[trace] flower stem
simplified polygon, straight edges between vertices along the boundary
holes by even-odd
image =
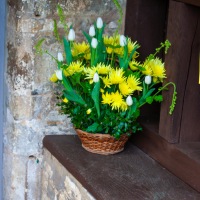
[[[171,82],[170,82],[166,84],[162,87],[158,89],[158,91],[151,97],[154,97],[160,93],[165,89],[168,87],[166,86],[172,85],[174,89],[173,92],[172,99],[169,112],[170,116],[173,112],[175,107],[177,96],[176,87],[175,83]],[[138,106],[140,107],[147,103],[148,102],[145,102],[140,105]]]

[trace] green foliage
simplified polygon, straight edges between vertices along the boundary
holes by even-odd
[[[66,58],[66,63],[69,65],[72,61],[72,55],[71,51],[70,42],[66,40],[65,36],[63,39],[63,40],[65,52]]]
[[[163,96],[161,95],[156,95],[158,96],[154,96],[154,100],[157,102],[162,102],[163,100]]]
[[[35,46],[36,53],[37,53],[42,55],[44,51],[43,52],[42,45],[44,43],[45,39],[43,38],[39,40]]]
[[[164,65],[160,60],[156,60],[155,56],[163,49],[167,51],[171,44],[168,40],[160,44],[160,47],[156,49],[155,53],[148,56],[143,63],[137,62],[136,60],[138,53],[137,51],[140,46],[136,42],[132,42],[130,38],[126,37],[126,42],[120,41],[121,37],[115,33],[113,36],[105,38],[104,34],[105,24],[97,28],[97,24],[94,22],[95,34],[83,33],[88,43],[82,43],[74,42],[73,35],[70,41],[64,37],[61,41],[56,19],[54,22],[54,35],[58,42],[62,42],[65,55],[65,60],[59,51],[58,60],[46,50],[42,50],[42,45],[45,40],[41,39],[35,46],[37,53],[45,53],[51,56],[57,62],[57,69],[50,79],[54,83],[59,86],[59,91],[57,97],[61,113],[69,116],[75,128],[78,128],[93,133],[106,133],[112,135],[116,138],[120,138],[121,134],[131,134],[140,131],[141,127],[137,121],[140,114],[140,109],[143,105],[163,101],[162,91],[166,89],[171,83],[174,87],[174,91],[169,113],[172,114],[176,103],[177,94],[175,84],[170,82],[159,88],[157,86],[158,83],[162,83],[166,77]],[[68,27],[66,23],[62,8],[58,4],[58,14],[60,23],[68,34]],[[118,22],[118,30],[122,22],[123,12],[118,0],[112,0],[121,16]],[[91,45],[92,38],[96,38],[97,45]],[[154,67],[146,66],[154,60]],[[133,63],[132,69],[130,64]],[[154,74],[153,70],[157,71]]]
[[[56,38],[58,42],[60,42],[60,38],[59,34],[56,20],[54,20],[54,30],[53,30],[55,38]]]
[[[175,84],[171,82],[171,84],[172,84],[174,89],[173,92],[172,101],[170,107],[169,114],[172,115],[173,111],[174,111],[177,99],[177,95],[176,86]]]
[[[119,0],[112,0],[116,7],[119,14],[118,25],[117,32],[116,33],[119,31],[123,21],[123,14],[124,16],[122,8],[119,2],[117,1]]]
[[[154,54],[150,54],[147,59],[147,60],[151,60],[155,58],[158,53],[163,49],[164,49],[166,55],[169,48],[171,46],[171,42],[170,44],[169,40],[167,40],[163,43],[160,43],[160,47],[159,47],[155,49],[155,53]]]
[[[97,111],[98,117],[100,117],[100,104],[99,100],[100,100],[99,96],[101,95],[99,95],[100,91],[100,81],[96,82],[95,84],[91,95],[93,100],[95,104],[95,107]]]
[[[57,11],[60,21],[63,26],[66,33],[68,33],[68,27],[66,23],[65,16],[63,12],[63,11],[62,7],[58,4],[57,9]]]

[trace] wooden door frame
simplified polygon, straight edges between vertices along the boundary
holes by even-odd
[[[5,59],[5,40],[6,22],[6,1],[4,0],[2,0],[0,6],[0,25],[1,23],[0,30],[0,199],[3,199],[3,172],[2,174],[3,168],[3,130],[4,112],[4,87],[4,77]]]

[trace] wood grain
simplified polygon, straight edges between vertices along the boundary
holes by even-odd
[[[199,8],[195,10],[196,12],[196,23],[197,21],[195,36],[194,34],[191,50],[190,64],[188,73],[188,77],[185,90],[183,107],[181,124],[180,131],[180,143],[187,142],[200,142],[200,132],[199,128],[200,124],[200,94],[199,73],[199,65],[200,43],[200,8]]]
[[[124,151],[114,155],[107,156],[90,153],[83,149],[77,136],[56,135],[54,136],[45,136],[43,143],[45,148],[49,150],[52,155],[81,183],[97,200],[129,200],[133,199],[136,200],[165,199],[170,200],[179,199],[183,200],[194,199],[200,199],[200,194],[176,177],[174,176],[144,153],[137,148],[132,143],[128,143]]]
[[[177,1],[188,4],[200,7],[200,1],[198,0],[175,0]]]
[[[156,128],[153,128],[153,123],[149,126],[146,122],[142,124],[144,129],[143,133],[135,135],[132,140],[136,146],[137,146],[146,153],[175,175],[181,179],[195,189],[200,192],[200,159],[199,155],[200,151],[200,143],[196,143],[194,146],[194,143],[178,145],[172,144],[169,143],[155,132]]]
[[[165,58],[165,63],[167,74],[167,81],[171,81],[175,82],[177,86],[178,96],[176,107],[172,116],[168,114],[170,103],[171,105],[172,92],[171,87],[169,91],[163,93],[165,99],[162,104],[161,108],[160,119],[160,123],[159,134],[164,138],[171,143],[178,143],[179,141],[180,132],[185,93],[186,85],[187,87],[188,72],[190,68],[191,52],[192,47],[194,38],[196,31],[198,19],[197,11],[197,7],[187,5],[183,3],[172,1],[170,1],[169,6],[168,20],[167,31],[167,39],[172,43],[172,47],[170,48],[168,53]]]
[[[127,35],[134,41],[137,41],[141,46],[138,51],[139,51],[140,55],[138,59],[142,61],[150,54],[155,52],[155,48],[159,47],[160,43],[165,40],[166,28],[165,30],[167,12],[168,4],[168,0],[150,0],[152,1],[146,0],[128,0],[127,3],[126,10],[125,33]],[[145,116],[154,117],[159,117],[160,113],[160,104],[154,103],[153,105],[149,105],[142,107],[141,111],[141,115]],[[158,55],[163,59],[163,51]]]

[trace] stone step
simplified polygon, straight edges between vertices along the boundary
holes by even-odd
[[[128,142],[123,152],[113,155],[106,156],[102,155],[99,155],[88,152],[81,147],[81,142],[77,136],[71,136],[62,135],[58,136],[45,136],[43,142],[45,149],[49,151],[65,168],[89,193],[93,197],[98,200],[152,200],[158,200],[162,199],[171,200],[196,200],[200,199],[200,194],[168,171],[135,146],[130,142]]]

